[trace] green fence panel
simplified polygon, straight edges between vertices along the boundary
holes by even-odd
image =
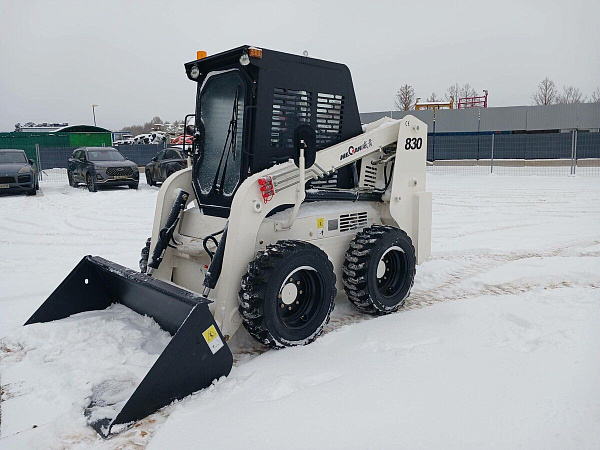
[[[95,146],[99,147],[104,146],[112,146],[112,138],[111,133],[94,133],[78,132],[76,133],[70,133],[70,145],[68,145],[72,147],[89,146]]]
[[[36,143],[41,148],[56,148],[90,146],[112,146],[112,138],[111,133],[88,133],[84,132],[70,133],[39,133],[17,132],[0,133],[0,149],[12,148],[24,150],[29,158],[36,160]]]
[[[70,141],[68,133],[36,133],[12,132],[10,133],[0,133],[0,148],[10,148],[21,149],[25,151],[29,158],[36,159],[36,143],[41,147],[60,147],[69,146]]]

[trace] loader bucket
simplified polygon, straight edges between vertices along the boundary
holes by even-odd
[[[76,267],[30,318],[25,325],[62,319],[81,312],[104,309],[115,303],[120,303],[140,314],[152,317],[160,327],[172,335],[172,339],[116,416],[99,419],[89,424],[103,437],[108,437],[116,425],[123,425],[141,419],[176,400],[209,386],[216,379],[229,374],[233,363],[233,356],[211,314],[208,307],[211,301],[202,296],[129,269],[99,257],[85,256]]]

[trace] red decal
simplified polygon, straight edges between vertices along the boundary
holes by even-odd
[[[271,176],[269,176],[258,179],[258,185],[259,183],[261,193],[265,204],[272,199],[275,193],[274,188],[273,181]]]

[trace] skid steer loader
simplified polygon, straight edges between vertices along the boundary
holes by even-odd
[[[234,359],[227,343],[241,325],[262,344],[275,348],[308,344],[318,337],[329,320],[337,295],[343,293],[360,310],[369,314],[388,314],[403,306],[413,284],[416,267],[430,254],[431,196],[425,189],[427,125],[411,115],[397,121],[387,118],[361,126],[350,73],[345,65],[248,46],[244,46],[184,64],[188,78],[198,84],[193,145],[189,152],[190,166],[168,177],[158,194],[152,235],[142,253],[139,273],[98,257],[86,256],[26,323],[46,322],[119,303],[150,317],[174,337],[118,414],[90,423],[101,435],[108,436],[115,426],[131,423],[174,401],[210,385],[216,379],[229,374]]]

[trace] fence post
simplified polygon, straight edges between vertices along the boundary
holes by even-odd
[[[574,173],[574,154],[575,148],[574,150],[575,134],[575,130],[572,131],[571,142],[571,161],[570,174],[573,175]]]
[[[41,167],[41,161],[39,148],[39,144],[36,143],[35,145],[36,153],[36,157],[38,173],[38,179],[41,181],[43,181],[43,173]]]
[[[576,173],[577,161],[577,148],[578,132],[576,128],[574,131],[574,148],[573,155],[574,153],[573,162],[573,175],[577,174]]]
[[[492,134],[491,139],[491,172],[493,175],[493,171],[494,153],[494,144],[495,134]]]

